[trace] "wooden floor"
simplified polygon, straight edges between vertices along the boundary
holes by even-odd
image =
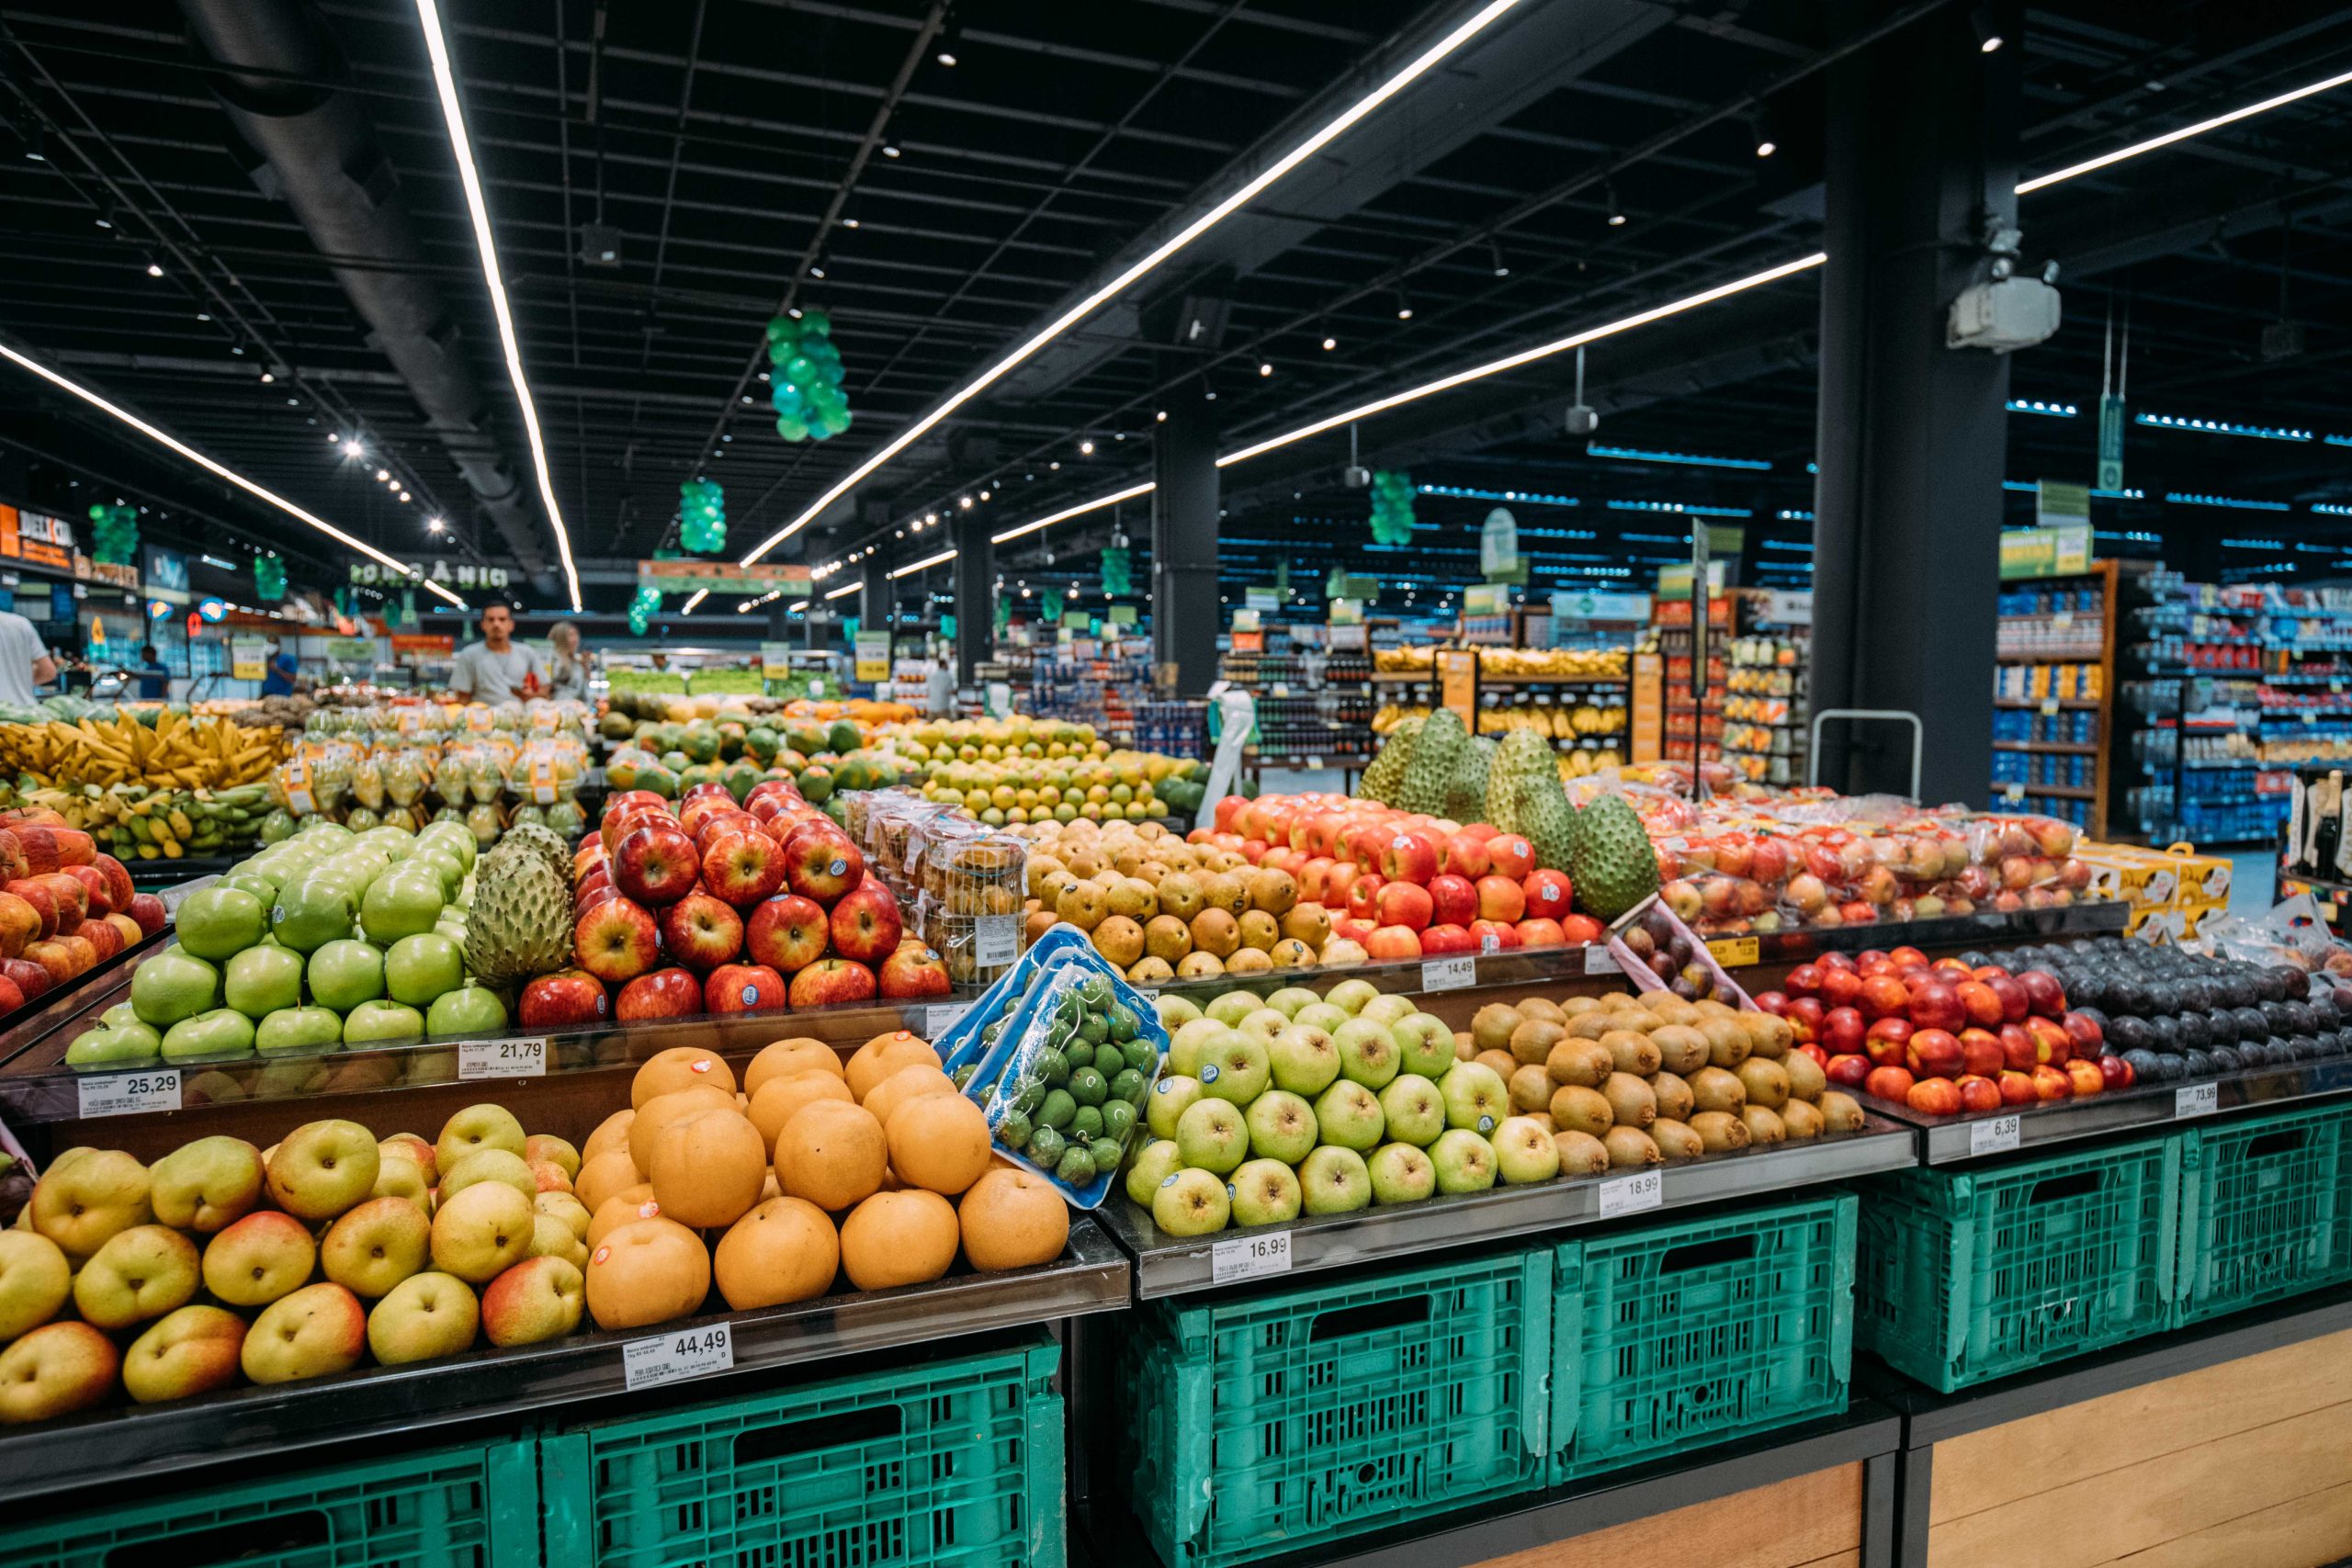
[[[1860,1568],[1862,1471],[1858,1464],[1827,1470],[1486,1562],[1477,1568],[1620,1568],[1646,1564],[1666,1568]]]
[[[2352,1331],[2282,1348],[1972,1434],[1935,1447],[1928,1568],[2093,1568],[2110,1563],[2140,1568],[2320,1568],[2352,1555]]]

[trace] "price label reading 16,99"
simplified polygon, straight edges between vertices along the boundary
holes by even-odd
[[[730,1324],[722,1324],[628,1342],[623,1348],[625,1384],[629,1392],[732,1370],[734,1364]]]

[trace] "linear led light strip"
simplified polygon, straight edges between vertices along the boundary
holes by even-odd
[[[1412,400],[1514,368],[1569,349],[1779,280],[1826,263],[1826,253],[1815,254],[1555,342],[1539,345],[1364,404],[1219,457],[1216,465],[1224,468]],[[2017,194],[2028,194],[2352,82],[2351,71],[2018,184]],[[1069,508],[992,536],[999,543],[1151,492],[1154,486],[1146,482]]]
[[[391,569],[402,580],[419,583],[462,611],[469,608],[466,602],[414,568],[347,534],[315,514],[228,468],[101,396],[2,343],[0,355],[30,373],[100,410],[221,479],[285,512],[350,549]]]
[[[1520,1],[1490,0],[1456,28],[1268,167],[1068,310],[1037,333],[899,434],[829,489],[799,514],[741,559],[749,566],[805,526],[865,479],[960,407],[1291,172],[1457,50]],[[417,0],[421,10],[429,7],[433,0]]]
[[[498,262],[481,181],[457,90],[448,48],[435,0],[415,0],[451,147],[460,177],[478,252],[502,342],[505,362],[524,421],[541,499],[556,537],[574,613],[584,611],[579,577],[562,515],[553,490],[546,446],[533,399],[525,376],[512,313]]]

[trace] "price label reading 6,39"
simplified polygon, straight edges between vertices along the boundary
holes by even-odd
[[[730,1324],[722,1323],[704,1328],[679,1332],[629,1342],[623,1347],[625,1386],[629,1392],[731,1370],[734,1364]]]

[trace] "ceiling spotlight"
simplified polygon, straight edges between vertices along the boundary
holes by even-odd
[[[360,441],[355,438],[344,441],[342,448],[343,454],[348,457],[358,457],[364,456],[364,447]]]
[[[862,226],[861,221],[854,218],[848,218],[843,220],[842,226],[850,230],[859,230]]]
[[[441,517],[435,516],[428,520],[427,526],[428,532],[436,534],[442,531],[446,525]]]
[[[1981,52],[1986,54],[1997,51],[2006,41],[1995,26],[1989,4],[1979,4],[1971,11],[1970,21]]]
[[[1491,272],[1492,276],[1498,278],[1510,276],[1510,269],[1505,260],[1498,240],[1489,240]]]
[[[1058,460],[1049,460],[1047,467],[1050,471],[1057,471],[1060,466]]]
[[[991,499],[991,491],[986,489],[982,489],[979,492],[978,500],[986,502]]]
[[[1337,346],[1336,336],[1326,335],[1321,341],[1321,348],[1326,351],[1334,351]]]
[[[115,226],[107,220],[101,218],[94,220],[96,226],[104,230],[112,230]]]
[[[896,144],[885,144],[881,150],[884,157],[896,160],[901,156],[901,151]]]
[[[1261,362],[1259,367],[1258,373],[1262,378],[1271,377],[1273,373],[1273,367],[1270,362]]]
[[[1396,304],[1396,318],[1400,321],[1410,321],[1414,313],[1412,307],[1400,288],[1395,291]]]
[[[259,379],[265,385],[274,383],[275,378],[272,372],[266,370],[260,374]]]
[[[1091,456],[1095,449],[1094,444],[1090,438],[1080,442],[1080,450],[1082,456]]]
[[[906,536],[906,530],[900,529],[895,532],[895,537],[903,539]]]
[[[968,511],[974,504],[973,498],[967,494],[958,498],[958,507]]]
[[[160,278],[164,275],[159,264],[150,262],[146,269],[148,276]]]
[[[409,491],[403,490],[399,492],[399,499],[401,502],[405,503],[410,502],[411,496]]]
[[[390,477],[388,469],[379,468],[374,476],[378,481],[388,481]]]
[[[936,512],[933,512],[925,513],[925,522],[934,524],[938,522],[938,515]]]
[[[933,57],[940,65],[952,68],[957,65],[962,32],[961,20],[951,16],[944,23],[938,37]]]
[[[1605,220],[1608,226],[1614,227],[1623,226],[1627,220],[1613,187],[1613,183],[1604,181]]]
[[[1750,116],[1750,124],[1754,141],[1755,155],[1759,158],[1770,158],[1778,149],[1778,144],[1765,111],[1760,107]]]
[[[821,280],[827,276],[827,271],[820,263],[812,263],[808,270],[811,276]]]

